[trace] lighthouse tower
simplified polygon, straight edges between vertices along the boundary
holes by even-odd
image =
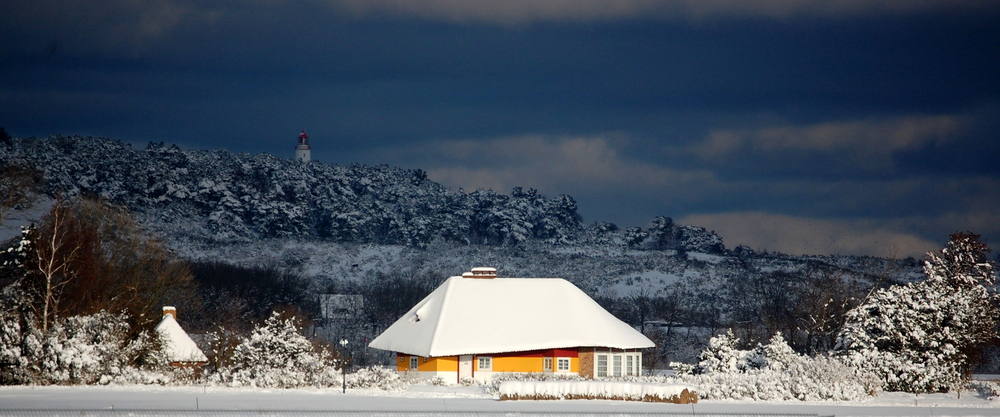
[[[311,148],[308,142],[308,136],[303,129],[298,138],[298,143],[295,148],[295,158],[300,161],[307,162],[311,161]]]

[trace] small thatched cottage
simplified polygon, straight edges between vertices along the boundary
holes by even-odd
[[[191,338],[181,327],[177,321],[177,309],[168,305],[163,308],[163,317],[160,323],[155,327],[155,331],[160,334],[164,342],[164,349],[173,366],[179,366],[194,367],[201,366],[207,363],[208,359],[205,355]]]

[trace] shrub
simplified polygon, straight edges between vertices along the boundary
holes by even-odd
[[[282,319],[276,312],[260,326],[254,329],[250,336],[234,349],[231,365],[220,369],[212,378],[219,382],[226,382],[233,386],[244,386],[274,388],[288,388],[306,386],[331,386],[340,381],[339,375],[332,365],[333,359],[331,355],[325,348],[316,348],[302,335],[292,319]]]
[[[491,379],[483,388],[486,393],[490,395],[498,395],[500,386],[502,382],[507,381],[575,381],[587,379],[575,374],[556,374],[534,373],[498,373],[493,375]]]
[[[133,337],[129,335],[128,315],[122,314],[114,315],[103,311],[92,315],[59,318],[52,323],[46,334],[29,322],[24,328],[14,320],[7,321],[11,315],[0,315],[4,322],[0,327],[0,339],[4,345],[0,350],[0,379],[7,384],[144,384],[162,384],[171,382],[182,375],[170,367],[160,347],[161,343],[157,335],[147,331]]]
[[[404,389],[407,384],[394,369],[382,366],[375,366],[364,368],[347,375],[347,387],[357,389],[379,389],[389,391],[398,391]]]
[[[800,400],[806,401],[829,400],[853,400],[869,396],[878,392],[880,385],[875,377],[865,372],[858,372],[836,359],[824,356],[812,357],[796,354],[779,334],[773,337],[768,345],[759,345],[753,350],[739,350],[734,347],[738,341],[730,332],[711,339],[708,349],[701,353],[697,364],[671,364],[679,374],[673,378],[665,378],[666,382],[680,381],[694,386],[700,397],[706,399]]]

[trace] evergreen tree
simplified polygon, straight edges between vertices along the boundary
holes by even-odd
[[[980,236],[970,233],[955,233],[941,253],[927,253],[923,270],[928,278],[921,282],[895,286],[876,291],[862,304],[848,313],[846,323],[838,338],[835,353],[857,369],[873,373],[881,379],[887,391],[934,392],[948,390],[963,382],[963,370],[972,353],[991,338],[998,322],[997,296],[993,287],[996,281],[993,264],[986,259],[987,247],[978,240]]]

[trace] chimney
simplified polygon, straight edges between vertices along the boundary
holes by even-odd
[[[496,268],[488,267],[475,267],[477,268],[472,268],[470,272],[463,273],[463,278],[484,279],[491,279],[496,278],[497,274]]]
[[[163,309],[163,317],[165,317],[169,315],[173,316],[174,320],[177,320],[178,317],[176,308],[172,306],[164,306]]]

